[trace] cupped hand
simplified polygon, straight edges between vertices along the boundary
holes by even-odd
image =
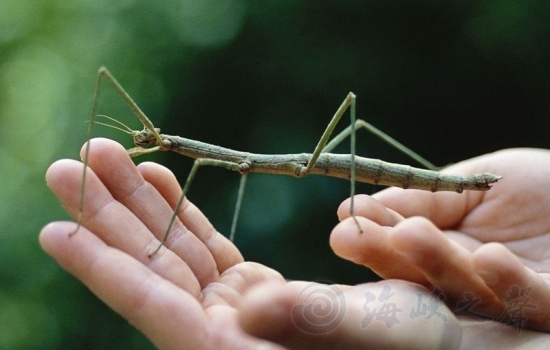
[[[508,149],[471,159],[446,168],[445,172],[467,175],[482,172],[491,172],[504,177],[489,191],[483,192],[466,191],[461,194],[446,192],[431,193],[424,191],[389,188],[370,197],[360,195],[355,198],[355,213],[364,233],[360,234],[355,223],[349,216],[349,200],[345,201],[337,211],[341,222],[331,234],[331,245],[335,253],[354,262],[368,267],[384,278],[396,278],[418,283],[432,289],[437,288],[442,291],[448,306],[457,315],[484,320],[499,320],[520,329],[524,327],[550,332],[550,151],[537,149]]]

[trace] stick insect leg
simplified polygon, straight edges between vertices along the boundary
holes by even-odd
[[[244,190],[247,178],[247,174],[243,174],[240,181],[239,188],[237,196],[237,201],[235,206],[229,238],[232,243],[234,240],[237,224],[238,219],[242,202],[242,199],[244,195]]]
[[[226,168],[227,170],[240,171],[240,167],[238,164],[230,162],[212,159],[203,158],[199,158],[194,161],[193,166],[189,174],[183,189],[182,193],[174,210],[168,226],[158,247],[148,256],[151,257],[158,252],[165,243],[186,195],[195,176],[200,166],[214,166]],[[242,196],[244,192],[244,185],[246,181],[246,173],[241,179],[238,198],[233,219],[231,238],[234,236],[234,225],[236,228],[236,217],[238,217]]]
[[[363,120],[360,119],[355,121],[355,126],[357,130],[363,128],[377,136],[395,148],[416,161],[428,169],[436,171],[440,169],[440,167],[438,167],[407,147],[402,144],[387,134]],[[339,134],[332,139],[330,143],[327,144],[323,150],[323,152],[330,152],[348,136],[353,135],[352,126],[350,125]]]
[[[355,96],[353,96],[353,100],[350,106],[351,124],[336,136],[327,144],[323,148],[322,153],[329,152],[342,142],[346,137],[350,136],[350,152],[352,156],[351,161],[351,167],[350,178],[351,182],[350,187],[350,214],[354,219],[359,228],[360,228],[356,218],[353,214],[354,210],[355,178],[355,143],[356,129],[364,128],[380,138],[398,150],[402,152],[418,162],[420,164],[431,170],[438,170],[439,168],[418,154],[402,144],[387,134],[372,125],[361,119],[357,120],[355,118]]]
[[[351,155],[350,188],[350,215],[352,216],[358,227],[360,232],[363,232],[356,218],[353,213],[354,211],[355,177],[355,104],[356,96],[350,92],[336,112],[320,139],[305,170],[306,176],[315,165],[320,154],[325,152],[327,142],[337,124],[348,107],[350,107],[351,121],[350,128],[350,151]]]
[[[104,77],[113,87],[126,103],[132,111],[146,128],[151,131],[160,146],[162,144],[162,140],[158,132],[154,127],[152,123],[141,110],[110,72],[105,67],[101,67],[98,71],[96,79],[94,91],[90,113],[88,121],[87,136],[88,141],[84,152],[83,165],[83,173],[80,193],[79,208],[77,220],[77,229],[68,235],[70,236],[77,232],[81,225],[84,204],[85,184],[88,163],[88,159],[95,120],[101,81]]]

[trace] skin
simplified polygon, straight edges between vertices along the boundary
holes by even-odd
[[[277,272],[263,265],[244,261],[237,248],[214,229],[203,214],[191,202],[184,202],[165,247],[149,259],[148,254],[156,248],[182,190],[172,173],[158,164],[143,163],[135,167],[121,146],[107,139],[94,139],[90,154],[82,225],[75,234],[76,224],[71,222],[53,222],[44,227],[39,238],[43,249],[108,305],[146,335],[157,347],[165,349],[258,348],[272,349],[291,348],[438,348],[453,349],[483,347],[490,348],[547,347],[550,342],[548,315],[550,295],[547,257],[550,216],[545,208],[550,208],[550,177],[534,173],[534,168],[550,169],[550,152],[535,150],[508,150],[455,165],[452,171],[468,173],[488,171],[504,175],[506,186],[499,183],[490,192],[462,194],[385,190],[373,197],[357,196],[355,210],[364,233],[359,234],[354,221],[349,218],[347,201],[337,210],[341,222],[332,232],[330,243],[335,253],[346,259],[373,269],[387,280],[353,286],[325,286],[302,282],[288,282]],[[539,308],[524,310],[529,319],[518,335],[518,328],[491,321],[475,322],[466,317],[454,317],[456,306],[468,291],[481,300],[476,311],[494,317],[501,315],[510,285],[531,286],[530,301]],[[78,216],[82,163],[70,160],[60,160],[51,165],[46,175],[47,183],[73,218]],[[306,332],[308,313],[293,313],[298,305],[309,305],[303,296],[312,291],[332,295],[331,303],[338,303],[343,316],[327,328]],[[384,305],[379,299],[366,304],[368,294],[379,298],[388,290],[393,293],[387,304],[404,311],[396,316],[400,322],[389,326],[377,317],[363,326],[366,315],[374,316]],[[439,316],[409,318],[409,311],[418,304],[419,297],[426,305],[431,299]],[[446,305],[432,295],[433,286],[438,286],[445,296]]]
[[[537,309],[525,310],[528,318],[524,326],[543,331],[550,331],[550,208],[550,179],[544,169],[550,169],[550,152],[545,150],[527,149],[510,149],[475,158],[448,168],[446,172],[467,173],[486,171],[504,175],[504,179],[488,192],[436,193],[391,188],[372,196],[357,196],[357,215],[363,228],[367,234],[358,238],[351,233],[348,200],[337,210],[341,222],[331,234],[331,245],[336,254],[370,268],[384,278],[397,278],[421,284],[429,288],[436,286],[442,289],[451,308],[457,309],[457,303],[464,298],[464,293],[471,293],[481,300],[475,308],[475,312],[498,319],[506,309],[506,299],[513,286],[523,289],[530,287],[530,303],[536,305]]]

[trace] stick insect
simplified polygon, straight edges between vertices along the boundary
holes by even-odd
[[[312,153],[273,155],[265,155],[238,151],[177,136],[161,134],[115,78],[104,66],[98,70],[90,115],[87,136],[88,141],[85,151],[84,161],[77,230],[80,226],[83,209],[87,161],[91,142],[93,123],[115,128],[126,133],[133,137],[136,147],[126,150],[131,157],[161,151],[172,151],[195,159],[183,189],[183,193],[178,201],[164,235],[158,246],[149,256],[153,256],[165,243],[181,206],[199,167],[204,166],[216,166],[239,172],[241,177],[229,239],[233,241],[248,172],[289,175],[301,178],[311,174],[330,176],[350,180],[350,215],[356,222],[359,232],[362,231],[353,213],[355,188],[355,181],[378,185],[394,186],[404,188],[428,190],[433,192],[440,191],[454,191],[460,193],[466,190],[486,191],[490,189],[492,184],[500,180],[501,176],[485,172],[466,176],[436,172],[437,167],[383,132],[363,120],[355,120],[355,95],[350,92],[334,115]],[[389,163],[381,160],[365,158],[355,155],[355,135],[358,128],[365,128],[417,161],[428,169],[420,169],[405,165]],[[136,131],[111,117],[99,115],[116,123],[121,127],[95,121],[100,84],[103,77],[109,82],[144,126],[143,131]],[[328,141],[337,124],[349,107],[352,123],[329,142]],[[334,154],[328,153],[347,137],[350,137],[350,154]]]

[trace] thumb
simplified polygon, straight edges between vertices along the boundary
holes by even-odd
[[[439,348],[443,343],[448,350],[457,347],[461,337],[461,330],[455,317],[437,298],[430,300],[430,292],[421,286],[402,281],[390,280],[354,286],[326,285],[304,282],[290,282],[283,286],[264,284],[256,286],[247,292],[239,307],[239,318],[241,326],[247,333],[282,345],[289,348],[312,349],[367,348],[395,348],[422,349]],[[423,297],[423,301],[437,304],[436,311],[441,317],[411,317],[409,311],[418,304],[419,295]]]

